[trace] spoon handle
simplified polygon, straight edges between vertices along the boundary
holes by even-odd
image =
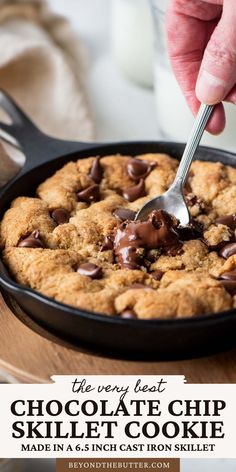
[[[204,131],[210,117],[214,108],[214,105],[201,104],[199,111],[192,129],[184,151],[176,176],[175,180],[172,187],[178,186],[182,189],[184,185],[188,175],[189,169],[193,159],[194,155],[199,144]]]

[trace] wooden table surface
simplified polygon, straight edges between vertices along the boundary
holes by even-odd
[[[56,339],[34,323],[17,307],[21,320],[16,317],[8,307],[0,293],[0,369],[4,370],[21,382],[39,383],[51,381],[49,376],[67,374],[77,375],[86,374],[115,374],[120,375],[124,374],[149,375],[185,375],[188,382],[195,383],[236,383],[236,349],[226,353],[206,358],[173,362],[138,362],[108,359],[82,353],[68,346],[59,344]]]

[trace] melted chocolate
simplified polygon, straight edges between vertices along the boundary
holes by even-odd
[[[128,188],[123,191],[123,197],[127,200],[131,202],[132,202],[145,195],[145,184],[143,179],[141,179],[137,185],[133,186]]]
[[[27,248],[44,248],[44,245],[40,238],[40,235],[39,230],[34,230],[29,236],[22,238],[20,242],[18,243],[18,247]]]
[[[94,160],[90,171],[89,175],[96,184],[99,184],[101,181],[103,177],[103,169],[100,163],[101,156],[97,156]]]
[[[113,249],[113,245],[114,241],[113,236],[109,235],[107,235],[104,239],[104,241],[101,247],[101,252],[108,250],[112,250]]]
[[[142,222],[138,221],[120,225],[116,232],[114,243],[114,252],[118,259],[118,262],[121,268],[136,269],[140,269],[143,259],[143,250],[160,248],[165,254],[171,255],[175,255],[182,249],[182,243],[176,230],[174,220],[169,214],[161,210],[155,210],[150,215],[147,221]]]
[[[145,179],[156,166],[157,164],[154,162],[143,161],[136,158],[133,158],[129,160],[127,167],[128,174],[132,180],[137,181],[141,179]]]
[[[95,184],[81,191],[77,194],[79,201],[86,202],[84,203],[89,203],[96,202],[100,200],[100,194],[99,185]]]
[[[203,235],[203,225],[200,223],[194,220],[192,220],[188,226],[184,227],[179,226],[178,229],[178,233],[180,237],[181,240],[188,241],[188,240],[201,238]]]

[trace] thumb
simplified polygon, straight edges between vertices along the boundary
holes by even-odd
[[[236,83],[236,30],[235,26],[236,22],[236,17],[235,0],[225,0],[224,3],[222,16],[209,41],[204,54],[196,86],[196,94],[198,99],[202,102],[209,104],[214,104],[220,102],[225,98]]]

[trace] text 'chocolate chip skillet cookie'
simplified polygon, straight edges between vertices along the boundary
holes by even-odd
[[[185,190],[185,195],[192,217],[191,225],[186,228],[181,227],[175,217],[160,210],[152,212],[146,222],[134,221],[136,213],[149,199],[165,192],[173,181],[178,165],[176,160],[164,154],[147,154],[134,157],[117,155],[84,159],[68,163],[38,187],[34,198],[20,197],[13,201],[10,209],[5,213],[0,226],[0,241],[3,260],[16,281],[60,302],[89,311],[127,318],[151,319],[156,318],[181,318],[220,312],[233,308],[236,303],[236,169],[219,163],[194,161]]]

